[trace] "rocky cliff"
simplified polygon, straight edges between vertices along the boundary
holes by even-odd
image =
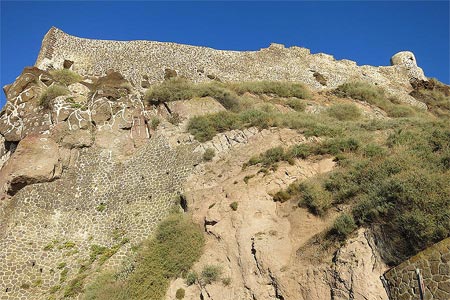
[[[45,37],[35,66],[26,68],[13,84],[3,87],[8,100],[0,115],[0,299],[40,299],[83,298],[84,287],[95,280],[97,273],[105,271],[123,274],[133,269],[136,248],[153,233],[157,225],[175,207],[189,215],[204,232],[206,243],[203,255],[192,269],[199,270],[205,265],[220,265],[226,283],[196,284],[188,286],[183,278],[171,280],[166,299],[180,299],[177,292],[182,288],[185,299],[388,299],[401,299],[410,282],[400,279],[408,262],[387,273],[385,286],[380,278],[389,268],[382,258],[382,252],[370,227],[361,227],[344,241],[327,241],[326,234],[346,205],[331,208],[325,216],[319,216],[291,202],[274,202],[274,194],[295,182],[322,176],[337,168],[334,156],[326,155],[280,163],[276,168],[261,171],[257,166],[243,167],[250,159],[272,148],[317,143],[325,138],[292,127],[251,125],[218,133],[209,141],[199,142],[188,129],[190,118],[228,111],[226,105],[209,95],[168,102],[145,100],[144,92],[170,77],[187,78],[192,82],[227,83],[251,81],[302,82],[312,91],[303,116],[318,116],[335,102],[354,105],[367,120],[387,120],[391,118],[383,109],[367,102],[336,96],[329,91],[348,81],[363,81],[385,89],[388,97],[396,97],[398,105],[411,105],[420,113],[429,107],[411,94],[414,89],[410,81],[427,82],[410,51],[393,56],[390,67],[359,66],[348,60],[336,61],[331,55],[310,53],[308,49],[273,44],[269,48],[258,51],[238,52],[175,44],[144,41],[125,42],[92,40],[74,37],[52,27]],[[247,92],[244,103],[268,111],[267,105],[280,114],[295,112],[289,97],[268,93]],[[437,274],[432,266],[433,287],[428,290],[437,299],[448,299],[448,248],[441,247]],[[214,148],[215,157],[205,159],[205,152]],[[97,249],[101,249],[102,257],[98,259]]]

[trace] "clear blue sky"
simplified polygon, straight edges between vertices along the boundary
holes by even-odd
[[[98,39],[131,40],[139,39],[174,42],[212,47],[217,49],[254,50],[266,47],[273,42],[310,48],[312,53],[322,52],[334,55],[338,59],[346,58],[355,61],[360,65],[389,65],[389,59],[395,53],[402,50],[410,50],[415,53],[418,63],[429,77],[435,77],[446,83],[450,83],[449,64],[449,2],[414,1],[378,2],[355,2],[255,2],[93,2],[1,1],[1,86],[13,82],[25,66],[34,65],[44,35],[53,25],[72,35]],[[0,106],[4,105],[5,97],[2,91]]]

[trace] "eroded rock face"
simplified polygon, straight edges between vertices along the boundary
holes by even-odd
[[[383,262],[377,250],[370,232],[364,229],[361,229],[357,232],[355,237],[347,241],[345,246],[341,247],[336,253],[334,260],[334,266],[330,269],[333,279],[331,292],[333,300],[359,299],[382,300],[387,299],[387,294],[380,278],[381,274],[388,268]]]
[[[27,67],[12,85],[7,86],[4,90],[7,97],[7,101],[0,114],[0,134],[4,136],[5,140],[18,142],[28,134],[39,133],[48,130],[52,122],[50,113],[41,107],[38,99],[42,92],[47,88],[46,84],[50,84],[52,80],[48,72],[32,67]]]
[[[335,166],[331,159],[314,162],[299,160],[293,165],[281,164],[277,171],[265,175],[258,173],[255,166],[242,171],[241,167],[250,157],[275,146],[309,141],[291,129],[261,131],[249,129],[247,133],[236,131],[219,135],[213,140],[200,147],[216,149],[216,156],[211,163],[198,167],[195,173],[186,184],[186,193],[189,208],[195,221],[202,224],[207,235],[207,243],[204,255],[193,269],[201,271],[204,265],[218,265],[222,267],[224,278],[230,278],[230,286],[225,286],[220,282],[207,285],[198,285],[186,286],[183,280],[175,280],[169,288],[166,299],[174,299],[177,288],[184,288],[186,292],[185,299],[271,299],[315,300],[334,299],[386,299],[386,294],[379,277],[385,270],[368,232],[361,230],[333,255],[333,253],[321,253],[310,244],[318,235],[327,230],[332,223],[338,212],[332,212],[325,218],[319,218],[293,203],[275,203],[270,195],[298,179],[305,178],[329,171]],[[237,209],[233,210],[229,205],[237,201]],[[318,252],[317,258],[312,258],[311,253]],[[247,183],[243,180],[247,176]]]
[[[400,66],[405,68],[410,79],[410,80],[414,79],[415,80],[427,80],[427,79],[424,74],[422,69],[421,69],[417,66],[417,62],[415,56],[412,52],[408,51],[401,51],[392,56],[390,61],[392,66]]]
[[[56,142],[49,138],[36,134],[29,135],[20,142],[16,150],[0,170],[0,185],[5,192],[9,194],[14,194],[23,187],[30,184],[42,182],[47,182],[58,177],[61,173],[61,167],[58,146]]]

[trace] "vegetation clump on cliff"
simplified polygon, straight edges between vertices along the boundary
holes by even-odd
[[[354,228],[353,223],[359,226],[374,225],[391,238],[385,244],[395,255],[385,258],[387,262],[395,264],[440,240],[449,236],[450,230],[450,187],[448,183],[450,176],[450,131],[447,118],[436,119],[433,115],[423,115],[419,118],[406,118],[395,120],[378,120],[350,123],[333,138],[327,138],[318,143],[295,145],[286,150],[282,148],[273,148],[247,162],[244,166],[259,164],[264,168],[270,167],[283,160],[292,163],[292,159],[301,159],[315,155],[333,155],[339,168],[323,177],[295,183],[274,195],[274,200],[281,202],[293,200],[310,209],[314,214],[323,215],[331,206],[342,205],[349,206],[352,214],[337,218],[333,232],[344,238]]]
[[[361,81],[355,81],[342,84],[334,90],[334,94],[338,96],[343,97],[364,101],[368,103],[376,106],[380,108],[386,112],[390,117],[410,117],[415,115],[415,110],[411,107],[400,103],[396,98],[392,97],[388,97],[383,89],[369,83]]]
[[[166,80],[160,84],[151,87],[147,92],[144,98],[147,103],[151,104],[190,99],[196,97],[211,97],[215,99],[224,106],[227,110],[238,111],[242,108],[242,100],[240,96],[247,92],[258,95],[265,94],[272,94],[281,97],[295,97],[301,99],[305,99],[310,97],[310,93],[305,86],[299,83],[289,82],[275,82],[267,81],[257,82],[227,83],[215,82],[195,84],[183,78],[175,77]]]
[[[68,69],[60,69],[58,70],[54,70],[50,71],[50,73],[55,81],[67,86],[71,84],[79,82],[82,80],[82,76]]]
[[[170,279],[187,274],[194,262],[198,260],[202,252],[204,240],[201,230],[186,216],[179,213],[173,213],[163,220],[159,225],[154,234],[149,240],[145,241],[138,253],[134,269],[124,280],[116,277],[112,274],[101,274],[94,283],[87,288],[85,299],[106,299],[110,300],[119,299],[162,299],[165,295]]]
[[[67,88],[61,85],[53,84],[44,91],[39,98],[39,104],[45,108],[48,109],[52,106],[50,105],[52,100],[59,96],[67,95],[69,92]]]

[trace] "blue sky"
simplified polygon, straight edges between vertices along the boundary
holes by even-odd
[[[344,58],[356,61],[360,65],[389,65],[389,59],[395,53],[402,50],[410,50],[415,53],[418,63],[429,77],[435,77],[446,83],[450,83],[449,64],[449,2],[409,1],[383,2],[379,1],[287,2],[189,2],[95,2],[5,1],[1,0],[1,86],[13,82],[25,66],[33,65],[37,57],[43,36],[51,26],[55,26],[74,36],[101,39],[126,40],[139,39],[174,42],[212,47],[217,49],[254,50],[266,47],[272,42],[307,47],[314,53],[322,52],[334,55],[338,59]],[[2,91],[0,106],[4,105],[5,97]]]

